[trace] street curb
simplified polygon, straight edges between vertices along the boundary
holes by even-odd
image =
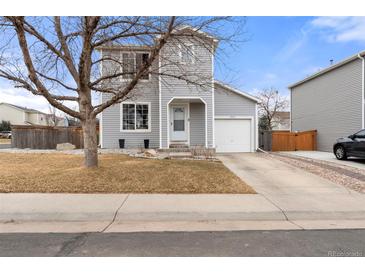
[[[115,222],[132,221],[143,221],[147,222],[154,221],[239,221],[284,221],[311,220],[315,221],[320,220],[365,220],[365,212],[324,212],[302,211],[286,211],[285,215],[280,212],[264,212],[235,212],[231,213],[223,212],[119,212],[115,218]],[[114,212],[82,213],[64,213],[56,212],[52,213],[36,212],[29,213],[21,212],[15,212],[11,213],[0,213],[0,223],[13,222],[62,222],[78,222],[112,221],[114,216]]]

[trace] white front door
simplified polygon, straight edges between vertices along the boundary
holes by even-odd
[[[170,140],[173,141],[188,141],[187,117],[187,112],[188,110],[186,105],[172,105],[170,108]]]

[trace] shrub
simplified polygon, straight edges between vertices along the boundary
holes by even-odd
[[[6,121],[2,120],[0,124],[0,131],[11,131],[11,126],[10,121]]]

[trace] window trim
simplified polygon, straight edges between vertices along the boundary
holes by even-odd
[[[151,102],[143,102],[137,101],[139,102],[129,101],[125,101],[121,103],[120,104],[120,131],[122,132],[141,133],[151,132]],[[136,117],[137,119],[136,110],[136,105],[148,105],[148,129],[123,129],[123,105],[125,105],[126,104],[131,104],[135,105],[135,126],[136,124]]]
[[[147,51],[120,51],[120,63],[123,64],[123,54],[131,54],[133,55],[134,65],[135,69],[136,67],[136,61],[137,63],[136,57],[136,53],[147,54],[148,54],[149,58],[151,53]],[[149,82],[151,79],[151,66],[148,70],[148,79],[139,79],[140,82]],[[122,82],[129,82],[134,78],[130,79],[124,79],[122,74],[120,78]],[[120,68],[120,73],[123,73],[123,65],[121,65]]]
[[[183,61],[182,54],[183,56],[182,49],[183,46],[180,42],[179,47],[179,58],[180,64],[189,65],[195,64],[196,56],[196,46],[192,43],[188,43],[184,46],[190,47],[191,45],[192,49],[192,62],[187,62]]]

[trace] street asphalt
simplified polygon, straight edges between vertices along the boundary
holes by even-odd
[[[318,230],[302,231],[294,230],[272,231],[236,231],[214,232],[150,232],[128,233],[30,233],[0,234],[0,256],[342,256],[365,256],[365,230],[352,230]]]

